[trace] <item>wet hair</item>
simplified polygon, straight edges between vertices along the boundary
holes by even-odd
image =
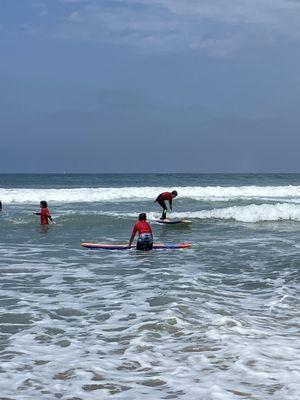
[[[139,218],[139,221],[146,221],[146,213],[140,213],[139,216],[138,220]]]
[[[47,208],[48,204],[47,206],[47,201],[41,201],[40,204],[41,207],[46,208]]]
[[[171,193],[172,195],[177,196],[178,194],[176,190],[173,190]]]

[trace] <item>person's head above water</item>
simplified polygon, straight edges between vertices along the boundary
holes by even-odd
[[[138,220],[139,218],[139,221],[146,221],[146,213],[140,213],[139,216]]]
[[[178,194],[176,190],[173,190],[171,193],[173,198],[177,196]]]
[[[45,208],[47,208],[48,204],[47,206],[47,201],[41,201],[40,203],[40,207]]]

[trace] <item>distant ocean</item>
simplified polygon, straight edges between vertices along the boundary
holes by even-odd
[[[106,399],[259,400],[299,400],[300,391],[300,174],[249,175],[153,174],[108,174],[14,175],[0,175],[0,199],[4,205],[0,216],[0,400],[93,400]],[[89,250],[80,247],[82,241],[127,242],[139,212],[146,212],[151,222],[161,215],[159,206],[153,202],[160,192],[174,189],[178,191],[170,218],[187,218],[193,222],[187,226],[164,226],[152,223],[155,241],[168,243],[191,242],[193,248],[181,250],[157,250],[153,252]],[[45,228],[40,226],[39,217],[32,214],[38,210],[40,200],[46,200],[56,224]]]

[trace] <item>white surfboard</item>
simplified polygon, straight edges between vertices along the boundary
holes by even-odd
[[[184,219],[167,219],[161,220],[163,219],[158,219],[154,221],[161,224],[169,225],[182,224],[191,224],[192,222],[192,221]]]

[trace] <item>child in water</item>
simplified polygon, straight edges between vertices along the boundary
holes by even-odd
[[[146,220],[146,215],[145,213],[141,213],[140,215],[139,213],[139,220],[134,226],[129,242],[129,249],[131,246],[134,238],[137,232],[139,233],[139,237],[138,237],[136,249],[138,250],[142,250],[147,251],[152,250],[153,246],[153,237],[152,230],[150,225]]]
[[[157,202],[162,208],[162,215],[160,219],[163,220],[164,220],[168,217],[166,217],[167,213],[167,207],[165,201],[168,201],[169,203],[170,210],[172,210],[172,202],[173,200],[178,194],[176,190],[171,191],[173,192],[164,192],[160,194],[159,195],[154,202]]]
[[[33,213],[36,215],[40,215],[41,219],[41,224],[44,225],[48,225],[49,223],[49,219],[52,223],[56,224],[55,223],[52,218],[46,201],[41,201],[40,204],[41,212],[37,212]]]

